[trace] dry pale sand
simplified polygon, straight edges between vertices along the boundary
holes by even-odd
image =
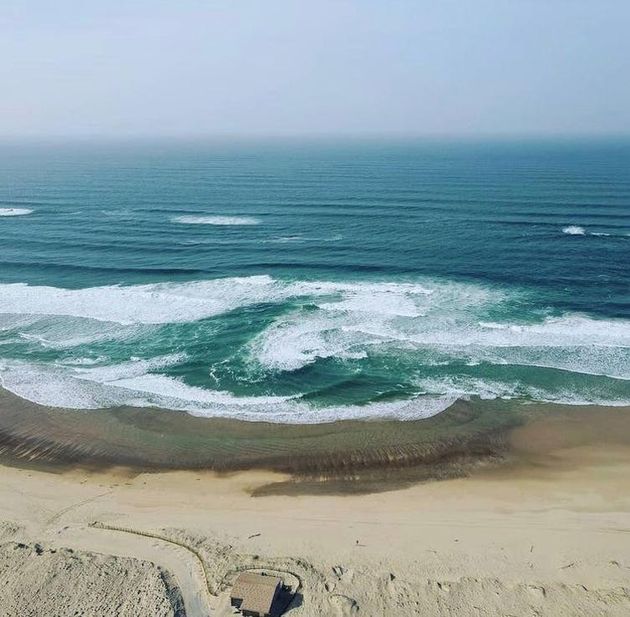
[[[8,467],[0,467],[0,520],[5,521],[0,542],[38,543],[46,550],[67,548],[84,553],[131,557],[150,581],[151,562],[171,574],[181,590],[187,616],[229,615],[228,587],[239,568],[264,568],[285,572],[286,581],[303,585],[288,614],[295,617],[327,615],[536,616],[630,616],[630,451],[626,436],[614,438],[628,424],[625,418],[596,444],[583,439],[584,431],[546,420],[515,432],[513,439],[525,462],[481,470],[472,477],[416,485],[406,489],[365,495],[277,495],[252,498],[251,491],[283,477],[264,472],[245,472],[221,478],[210,472],[177,471],[132,475],[123,470],[95,473],[76,470],[58,473]],[[45,588],[32,598],[33,615],[73,615],[62,610],[47,612]],[[91,596],[84,598],[85,615],[112,615]],[[144,595],[157,592],[147,583],[140,594],[136,615],[154,615],[141,608],[151,605]],[[3,569],[0,586],[20,587],[15,570]],[[63,584],[72,589],[77,580],[58,573]],[[15,615],[3,605],[0,615]]]
[[[47,548],[39,544],[30,545],[17,542],[4,542],[0,547],[0,578],[3,583],[0,587],[0,613],[20,617],[35,617],[39,615],[93,615],[92,607],[98,606],[99,614],[126,617],[134,617],[140,613],[157,617],[181,617],[185,615],[183,602],[180,591],[168,572],[153,564],[139,560],[65,549]]]

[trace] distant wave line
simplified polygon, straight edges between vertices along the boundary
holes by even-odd
[[[622,233],[600,232],[596,232],[588,231],[585,227],[576,225],[570,225],[563,228],[562,231],[565,234],[573,236],[596,236],[601,237],[622,238],[626,238],[630,237],[630,233]]]
[[[260,220],[250,216],[210,216],[188,215],[182,215],[170,218],[172,222],[181,224],[200,225],[227,226],[241,226],[260,225]]]
[[[31,269],[55,271],[98,272],[105,272],[135,274],[158,274],[162,275],[193,274],[205,275],[214,273],[219,271],[215,269],[169,268],[154,268],[150,267],[140,268],[108,266],[83,265],[62,263],[22,262],[16,262],[2,261],[0,266],[7,267],[12,267],[18,269]]]

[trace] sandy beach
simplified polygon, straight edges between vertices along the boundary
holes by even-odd
[[[21,463],[0,467],[0,518],[2,525],[0,559],[0,612],[3,616],[75,614],[54,609],[50,595],[73,598],[87,615],[113,614],[106,608],[122,572],[135,573],[136,593],[117,603],[119,615],[230,615],[229,586],[240,569],[258,569],[280,572],[289,583],[302,585],[288,611],[292,615],[567,615],[627,615],[630,611],[630,497],[626,489],[630,463],[629,410],[576,408],[574,417],[547,415],[509,431],[510,456],[500,464],[476,466],[463,477],[398,486],[394,482],[379,492],[344,492],[333,482],[331,493],[294,490],[296,483],[289,475],[261,469],[222,473],[200,470],[138,471],[123,466],[97,470],[76,466],[61,469]],[[94,580],[99,593],[81,594],[99,559],[108,565],[109,578]],[[69,569],[56,561],[70,557],[81,566]]]

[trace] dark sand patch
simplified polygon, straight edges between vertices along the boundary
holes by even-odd
[[[287,425],[194,417],[185,413],[149,408],[123,408],[84,411],[47,408],[21,399],[5,391],[0,391],[0,460],[6,464],[44,467],[59,471],[76,467],[97,470],[115,467],[127,467],[131,472],[192,469],[207,469],[225,473],[259,468],[292,474],[293,480],[258,488],[256,495],[279,493],[368,492],[397,488],[418,482],[464,476],[477,469],[508,462],[531,462],[563,444],[630,439],[630,413],[628,408],[603,408],[524,404],[514,401],[459,401],[436,417],[415,421],[347,421],[315,425]]]
[[[199,418],[182,412],[130,407],[89,411],[48,408],[21,399],[5,391],[0,391],[0,455],[4,460],[63,467],[72,466],[100,467],[125,466],[143,471],[177,469],[211,469],[222,473],[257,468],[297,474],[328,475],[345,475],[368,469],[385,467],[398,468],[471,456],[494,455],[505,448],[505,430],[523,422],[519,409],[477,402],[459,402],[444,412],[431,418],[417,421],[349,421],[312,425],[294,425],[244,422],[234,420]]]

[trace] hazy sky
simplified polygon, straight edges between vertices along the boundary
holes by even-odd
[[[528,134],[630,134],[630,0],[200,0],[7,0],[0,3],[0,136],[123,135],[287,134],[390,133],[443,135]]]

